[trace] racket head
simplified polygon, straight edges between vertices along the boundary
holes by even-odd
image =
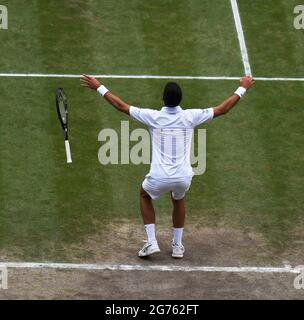
[[[68,110],[67,99],[64,91],[63,88],[58,88],[56,94],[56,104],[57,114],[63,130],[64,130],[65,138],[66,141],[68,139],[67,135],[68,127]]]

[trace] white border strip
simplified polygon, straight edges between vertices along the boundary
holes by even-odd
[[[118,79],[161,79],[192,80],[239,80],[240,77],[231,76],[233,77],[225,76],[171,76],[167,75],[163,76],[159,75],[124,75],[98,74],[96,75],[91,75],[97,78],[102,78],[107,79],[105,78]],[[9,77],[16,78],[14,77],[37,78],[80,78],[81,74],[50,74],[28,73],[0,73],[0,77]],[[287,81],[304,82],[304,78],[288,77],[255,77],[255,80],[262,81]]]
[[[237,273],[289,273],[296,274],[301,273],[301,269],[297,268],[293,268],[287,264],[283,267],[227,267],[205,266],[187,266],[165,265],[135,265],[113,264],[83,264],[61,263],[37,263],[15,262],[0,262],[0,265],[8,268],[23,269],[50,269],[73,270],[93,270],[100,271],[104,270],[117,271],[149,271],[172,272],[214,272]]]
[[[237,32],[241,52],[242,60],[243,61],[245,74],[249,76],[252,76],[251,66],[250,65],[247,48],[246,46],[244,34],[240,16],[237,0],[230,0],[231,4]]]

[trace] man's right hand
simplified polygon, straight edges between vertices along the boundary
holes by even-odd
[[[255,80],[250,76],[245,76],[247,77],[242,77],[240,80],[240,86],[245,88],[247,90],[251,88],[255,83]]]
[[[82,86],[87,87],[93,90],[97,90],[101,85],[101,84],[96,78],[83,74],[80,79],[81,85]]]

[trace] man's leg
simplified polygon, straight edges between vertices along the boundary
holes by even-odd
[[[182,228],[184,227],[185,219],[185,205],[184,198],[180,200],[176,200],[171,196],[171,197],[173,205],[172,219],[174,228]]]
[[[173,235],[172,248],[173,252],[172,253],[172,257],[177,258],[182,258],[184,253],[184,248],[182,244],[182,239],[183,231],[185,220],[185,205],[184,198],[179,200],[175,200],[171,195],[173,206],[172,218],[173,224]]]
[[[141,187],[140,194],[140,206],[142,218],[145,225],[150,224],[155,224],[155,213],[153,205],[152,200],[148,193]]]
[[[148,240],[144,247],[139,251],[138,255],[141,257],[149,256],[149,255],[160,252],[157,242],[155,234],[155,213],[151,197],[149,195],[143,188],[141,188],[140,193],[140,204],[141,212],[147,235]]]

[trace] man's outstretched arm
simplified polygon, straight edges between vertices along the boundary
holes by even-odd
[[[89,75],[84,75],[80,78],[81,84],[82,86],[87,87],[93,90],[97,91],[111,104],[119,111],[123,112],[129,115],[129,112],[130,106],[105,88],[96,78],[88,76]]]
[[[248,76],[246,77],[241,78],[240,82],[240,86],[238,90],[230,97],[223,102],[221,104],[214,108],[214,118],[225,114],[231,110],[238,102],[240,99],[245,93],[248,90],[253,86],[255,82],[253,78]]]

